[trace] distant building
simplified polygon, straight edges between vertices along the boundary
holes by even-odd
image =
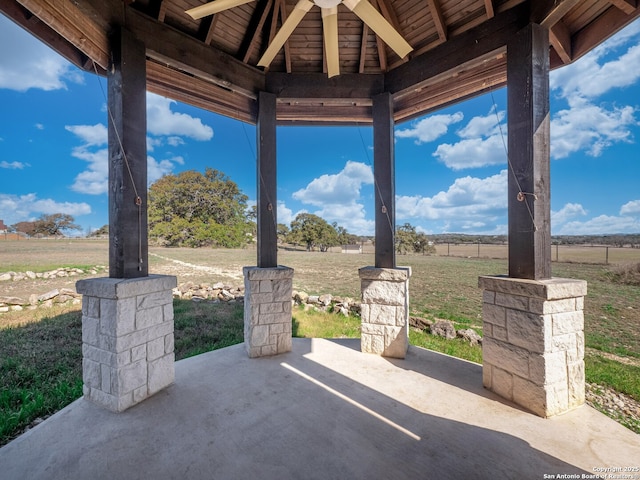
[[[2,219],[0,219],[0,233],[6,233],[8,229],[8,228],[4,223]]]
[[[354,245],[343,245],[342,248],[342,253],[361,254],[362,252],[362,245],[352,244]]]

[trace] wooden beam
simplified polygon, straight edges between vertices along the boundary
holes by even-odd
[[[440,5],[438,0],[427,0],[428,7],[431,13],[432,18],[440,41],[445,41],[447,38],[447,27],[443,17]]]
[[[146,130],[146,67],[145,46],[128,31],[121,29],[111,36],[112,63],[108,71],[108,135],[109,169],[109,276],[113,278],[134,278],[148,276],[147,173]]]
[[[486,0],[484,1],[485,5],[485,9],[487,17],[488,18],[493,18],[495,14],[493,3],[493,0]]]
[[[508,195],[509,277],[540,280],[551,278],[550,192],[550,178],[549,57],[548,29],[535,24],[530,24],[516,35],[507,46],[508,144]]]
[[[279,99],[298,98],[325,98],[348,99],[362,99],[369,98],[384,91],[384,77],[379,74],[364,75],[350,74],[343,74],[329,78],[325,75],[317,73],[289,75],[281,72],[266,73],[266,91],[276,94]]]
[[[373,97],[372,114],[373,118],[374,156],[374,186],[375,208],[375,268],[396,268],[395,251],[395,177],[393,99],[389,93],[383,93]]]
[[[584,0],[537,0],[532,2],[531,13],[531,22],[539,24],[544,27],[550,28],[562,19],[570,10],[583,1]]]
[[[258,96],[257,151],[257,266],[261,268],[277,267],[277,180],[276,169],[277,165],[276,148],[276,95],[261,91]]]
[[[18,2],[31,12],[53,30],[64,36],[66,40],[103,68],[106,69],[109,63],[109,42],[106,32],[96,23],[82,12],[75,3],[69,0],[19,0]]]
[[[418,89],[432,78],[447,72],[475,59],[504,49],[508,41],[522,28],[528,23],[529,10],[526,2],[499,14],[478,26],[452,38],[448,41],[417,57],[413,58],[411,62],[401,65],[385,74],[385,90],[397,95],[404,90],[408,91]]]
[[[551,28],[549,33],[550,43],[564,64],[568,64],[571,63],[572,59],[571,36],[569,31],[563,21],[559,21]]]
[[[637,0],[609,0],[611,4],[612,4],[621,10],[628,15],[633,14],[637,6]]]
[[[94,72],[93,64],[90,58],[69,41],[64,38],[55,30],[35,16],[28,10],[16,2],[12,1],[0,2],[0,12],[28,31],[42,42],[47,45],[77,67],[87,71]],[[100,75],[105,75],[105,68],[98,66],[98,71]]]
[[[358,72],[362,74],[365,69],[366,56],[367,38],[369,33],[369,29],[367,25],[363,21],[362,26],[362,31],[360,51],[359,65]]]
[[[264,74],[258,69],[248,65],[226,53],[206,45],[200,41],[153,19],[127,6],[126,21],[127,28],[138,38],[146,38],[147,56],[160,62],[216,84],[235,92],[241,93],[255,99],[258,91],[264,90]]]

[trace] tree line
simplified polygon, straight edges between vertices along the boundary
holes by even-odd
[[[151,185],[148,191],[148,221],[150,242],[165,246],[210,247],[239,248],[253,242],[256,236],[256,207],[248,208],[248,198],[233,181],[222,172],[208,167],[203,174],[192,170],[165,175]],[[357,244],[374,239],[349,233],[346,229],[335,222],[330,223],[316,214],[300,213],[289,225],[277,224],[278,242],[303,246],[309,251],[327,252],[333,246]],[[11,230],[33,236],[64,236],[75,230],[81,230],[70,214],[57,213],[50,215],[43,215],[35,221],[21,222],[11,226]],[[408,223],[396,228],[396,248],[399,253],[426,253],[436,250],[426,236]],[[108,236],[108,224],[90,234],[90,236]]]

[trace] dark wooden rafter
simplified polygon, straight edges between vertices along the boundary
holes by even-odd
[[[218,13],[201,19],[198,35],[198,39],[200,37],[205,45],[210,45],[213,39],[215,31],[218,21]]]
[[[447,40],[447,27],[443,17],[441,8],[438,0],[427,0],[427,4],[430,11],[432,19],[438,35],[439,41],[443,42]]]
[[[243,62],[248,63],[258,45],[264,26],[269,15],[272,12],[273,0],[259,0],[256,8],[253,14],[248,28],[239,50]]]
[[[404,36],[396,15],[394,10],[389,4],[387,0],[373,0],[372,2],[377,8],[385,19],[386,19],[401,36]],[[380,62],[381,71],[387,71],[390,66],[388,61],[386,44],[376,35],[377,46],[380,57],[381,51],[385,61],[381,57]],[[409,60],[410,54],[403,59],[399,59],[399,63],[404,63]],[[384,68],[382,67],[384,62]]]
[[[109,175],[108,187],[109,201],[109,276],[113,278],[135,278],[148,276],[147,172],[146,131],[146,60],[144,44],[123,28],[119,28],[111,35],[112,63],[108,71],[108,141]]]
[[[549,48],[548,29],[537,24],[530,24],[517,34],[507,46],[508,104],[508,199],[509,277],[540,280],[551,278],[550,188]]]
[[[164,22],[165,20],[167,9],[167,2],[163,0],[156,0],[156,2],[154,2],[158,4],[156,18],[157,18],[159,22]]]

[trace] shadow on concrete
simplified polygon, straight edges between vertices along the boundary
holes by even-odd
[[[406,361],[391,361],[359,352],[359,340],[293,339],[293,352],[273,357],[248,359],[242,344],[186,359],[176,364],[176,384],[120,415],[108,412],[80,399],[0,450],[0,471],[3,479],[116,479],[238,479],[242,478],[277,479],[540,479],[546,474],[586,474],[640,451],[640,441],[622,433],[624,428],[587,410],[559,421],[541,419],[496,401],[480,386],[468,387],[468,378],[474,377],[478,366],[414,348]],[[451,369],[460,371],[449,379]]]

